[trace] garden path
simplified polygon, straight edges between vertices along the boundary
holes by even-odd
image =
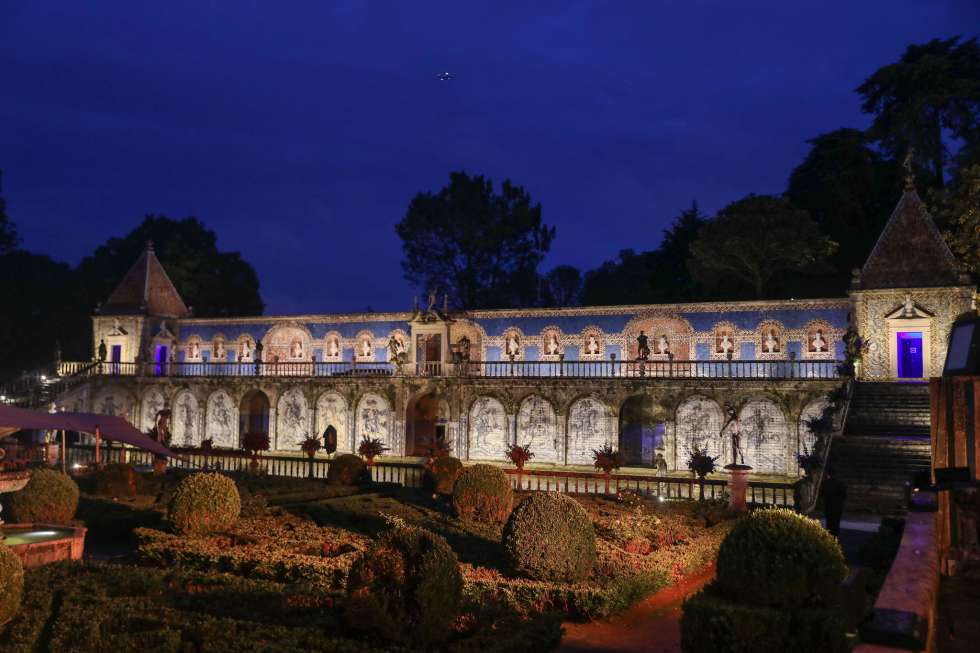
[[[687,577],[641,602],[625,613],[610,620],[585,623],[564,623],[565,633],[558,653],[675,653],[680,651],[680,630],[681,606],[685,598],[696,592],[714,577],[714,568],[713,564]]]

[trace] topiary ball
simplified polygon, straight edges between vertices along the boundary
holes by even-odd
[[[597,557],[596,538],[591,519],[580,504],[570,497],[557,493],[536,492],[528,496],[514,509],[504,528],[503,539],[505,557],[510,568],[514,572],[535,580],[574,582],[584,579],[592,569]]]
[[[228,528],[237,522],[241,511],[241,502],[238,490],[233,480],[218,473],[198,473],[187,477],[180,482],[175,489],[168,505],[168,518],[175,531],[184,534],[205,534],[223,530]]]
[[[32,523],[68,524],[73,520],[78,506],[79,498],[79,489],[75,481],[65,474],[51,469],[35,469],[24,488],[11,494],[4,500],[9,511],[13,522]]]
[[[500,468],[485,464],[477,464],[465,469],[455,484],[453,491],[453,505],[456,513],[461,519],[486,523],[502,523],[507,520],[513,506],[513,492],[508,477]]]
[[[370,476],[365,463],[359,456],[351,454],[342,454],[328,463],[327,485],[340,486],[350,486],[359,484],[370,480]]]
[[[456,555],[443,537],[420,528],[400,526],[383,533],[371,548],[355,561],[348,576],[348,600],[345,612],[345,620],[353,628],[378,634],[388,640],[426,647],[440,644],[449,637],[459,613],[462,600],[463,581]]]
[[[21,561],[17,555],[6,546],[0,543],[0,626],[4,625],[14,617],[20,608],[24,582],[24,573]]]
[[[723,596],[730,600],[783,609],[810,607],[826,607],[836,603],[847,569],[840,545],[818,522],[787,509],[764,509],[755,511],[740,520],[722,542],[717,559],[716,585]]]
[[[137,474],[132,466],[126,463],[112,463],[97,471],[94,480],[96,494],[103,496],[117,497],[122,496],[135,496],[141,488],[143,478]]]
[[[452,494],[456,482],[463,470],[463,465],[459,459],[449,456],[441,456],[433,460],[430,466],[426,471],[425,480],[426,487],[439,494],[446,495]]]

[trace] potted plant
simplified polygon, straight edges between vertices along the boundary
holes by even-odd
[[[506,456],[517,469],[517,486],[520,490],[522,479],[522,472],[527,461],[534,457],[534,453],[530,449],[530,444],[522,446],[515,443],[507,445],[505,452]]]
[[[320,440],[318,437],[307,435],[302,442],[300,446],[301,450],[306,454],[309,462],[309,466],[308,477],[312,479],[314,476],[314,472],[313,463],[316,453],[322,448]]]
[[[687,467],[691,471],[698,477],[699,485],[699,500],[703,500],[703,490],[705,478],[707,475],[714,472],[716,468],[716,463],[718,456],[713,457],[708,455],[705,449],[695,446],[692,450],[687,463]]]
[[[380,438],[372,438],[364,437],[358,447],[358,453],[364,458],[368,467],[373,466],[374,458],[382,454],[389,449]]]
[[[259,452],[268,450],[270,446],[270,441],[267,433],[257,432],[249,432],[244,435],[242,439],[242,449],[248,452],[251,457],[249,468],[252,473],[257,473],[258,469],[258,458]]]
[[[592,452],[595,469],[602,469],[605,479],[606,492],[608,495],[609,489],[609,482],[612,471],[620,468],[623,463],[623,458],[620,452],[607,443],[598,449],[593,449]]]

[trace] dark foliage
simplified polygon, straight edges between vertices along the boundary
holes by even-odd
[[[456,482],[453,491],[453,506],[457,515],[464,520],[495,524],[503,523],[510,514],[513,503],[513,491],[506,473],[494,466],[485,464],[477,464],[466,468]]]
[[[538,267],[550,248],[556,230],[542,223],[540,205],[532,203],[530,196],[524,189],[505,180],[497,193],[490,180],[480,176],[471,177],[463,171],[450,174],[450,183],[436,194],[420,193],[413,198],[404,217],[395,227],[403,245],[404,256],[402,264],[406,280],[423,290],[434,289],[448,293],[452,304],[469,309],[532,306],[538,302]]]
[[[95,493],[102,496],[115,497],[135,496],[142,487],[142,477],[137,474],[131,465],[124,463],[111,463],[100,469],[94,474],[94,485]]]
[[[459,459],[451,456],[441,456],[433,459],[425,471],[424,480],[427,488],[438,494],[445,495],[451,495],[458,479],[463,472],[463,465]]]
[[[234,481],[227,477],[216,473],[197,473],[187,477],[177,485],[168,505],[168,519],[176,532],[190,534],[203,534],[222,531],[237,522],[241,512],[241,499]]]
[[[426,646],[437,645],[448,640],[461,607],[463,583],[456,554],[442,537],[423,529],[406,526],[397,526],[382,534],[376,543],[355,562],[348,577],[348,601],[345,613],[346,622],[353,628],[380,636],[390,641]]]
[[[350,486],[359,484],[370,480],[370,475],[364,461],[359,456],[351,454],[341,454],[329,462],[327,477],[327,484],[335,486]]]
[[[24,571],[20,559],[11,549],[0,543],[0,627],[12,619],[20,608],[24,581]]]
[[[35,469],[23,490],[4,496],[5,509],[9,509],[10,521],[24,523],[69,524],[73,519],[78,506],[80,493],[78,486],[73,479],[63,473],[49,469]]]
[[[558,493],[538,492],[527,496],[513,511],[505,526],[503,534],[503,546],[508,566],[514,573],[534,580],[574,582],[584,579],[592,569],[597,559],[596,538],[591,519],[579,503],[570,497]]]

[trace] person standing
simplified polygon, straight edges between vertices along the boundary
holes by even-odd
[[[846,498],[846,485],[834,475],[831,469],[827,467],[821,487],[821,495],[823,499],[827,530],[837,538],[840,534],[840,524],[844,505]]]

